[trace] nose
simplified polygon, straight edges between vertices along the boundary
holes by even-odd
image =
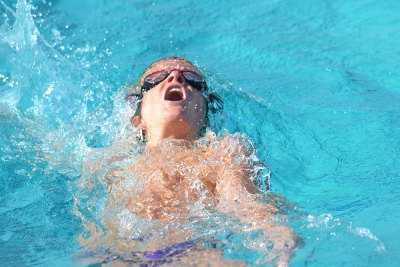
[[[171,72],[167,78],[167,81],[168,83],[175,82],[183,83],[184,82],[184,78],[181,73],[181,72],[177,70],[175,70],[171,71]]]

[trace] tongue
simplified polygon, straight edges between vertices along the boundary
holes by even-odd
[[[167,96],[167,100],[172,101],[179,101],[183,99],[183,97],[182,93],[178,92],[170,92]]]

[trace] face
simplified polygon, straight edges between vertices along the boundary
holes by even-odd
[[[202,93],[199,89],[192,87],[186,80],[181,71],[192,71],[202,76],[198,69],[188,62],[181,60],[168,59],[155,64],[143,74],[140,83],[142,84],[145,77],[159,71],[166,71],[170,73],[164,80],[151,89],[144,93],[141,108],[141,117],[133,121],[136,126],[144,129],[149,144],[155,144],[160,140],[164,138],[170,137],[178,139],[193,139],[197,137],[200,131],[204,126],[206,114],[206,102]]]

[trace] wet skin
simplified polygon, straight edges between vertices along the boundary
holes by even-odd
[[[151,146],[155,145],[161,140],[167,138],[193,140],[197,138],[199,132],[204,126],[206,114],[206,101],[201,91],[188,84],[180,71],[187,70],[201,74],[196,68],[187,62],[170,60],[156,64],[144,73],[140,81],[142,83],[144,78],[148,75],[163,70],[169,71],[172,70],[167,78],[156,86],[144,94],[142,102],[141,115],[133,118],[132,123],[135,127],[143,129],[146,134],[147,145]],[[179,90],[183,97],[178,101],[170,101],[169,96],[172,89]]]
[[[199,70],[186,61],[176,60],[167,60],[155,64],[142,75],[141,82],[149,74],[162,70],[172,70],[167,78],[159,84],[144,94],[140,116],[135,116],[132,120],[133,126],[144,130],[147,142],[146,151],[130,169],[131,173],[138,179],[138,184],[143,185],[140,192],[130,197],[127,206],[130,211],[140,217],[158,219],[164,221],[176,220],[189,213],[194,204],[200,201],[204,208],[214,207],[223,212],[229,213],[233,211],[240,220],[253,225],[254,230],[263,230],[274,244],[272,251],[268,255],[271,260],[278,258],[277,265],[286,266],[295,249],[297,238],[289,227],[272,224],[268,218],[273,218],[274,214],[281,211],[274,206],[256,201],[256,197],[259,191],[250,178],[253,166],[249,165],[248,161],[238,162],[237,159],[246,159],[252,152],[247,150],[240,139],[234,140],[233,136],[228,136],[223,140],[215,140],[215,145],[203,146],[194,146],[195,141],[199,138],[199,132],[204,126],[206,114],[206,103],[202,92],[188,84],[180,71],[189,70],[200,74]],[[172,87],[180,91],[183,96],[176,101],[168,100],[168,93]],[[220,153],[228,149],[229,153]]]

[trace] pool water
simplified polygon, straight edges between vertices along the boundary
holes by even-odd
[[[214,129],[245,133],[255,144],[258,158],[269,165],[272,191],[286,197],[300,208],[301,212],[289,212],[290,224],[306,243],[291,260],[290,266],[396,266],[400,259],[400,241],[398,230],[400,219],[400,158],[400,73],[398,66],[400,55],[400,32],[396,29],[399,18],[400,2],[396,0],[310,1],[281,0],[269,1],[157,1],[98,1],[0,0],[0,266],[77,266],[76,256],[83,249],[79,239],[85,230],[76,211],[77,202],[82,211],[90,205],[81,199],[85,191],[79,191],[86,163],[94,153],[130,136],[129,115],[124,99],[127,82],[134,82],[147,65],[162,57],[177,55],[196,62],[207,77],[209,83],[225,100],[225,113],[214,120]],[[227,248],[223,252],[226,258],[244,260],[248,266],[262,266],[257,259],[263,258],[262,252],[242,246],[245,236],[227,235]],[[92,214],[101,214],[102,206],[94,204]],[[104,188],[98,184],[96,190],[100,194]]]

